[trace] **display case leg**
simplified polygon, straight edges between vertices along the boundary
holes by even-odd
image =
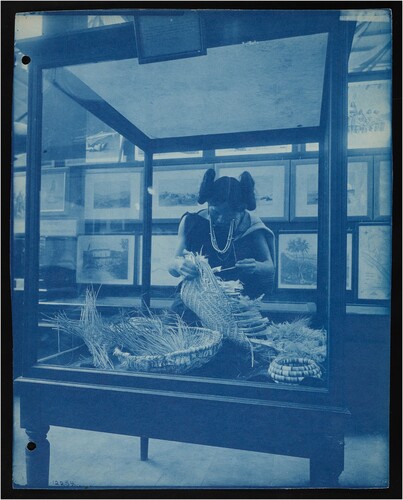
[[[339,477],[344,468],[344,438],[325,437],[322,442],[322,445],[316,448],[310,459],[310,486],[317,488],[335,488],[339,486]]]
[[[140,437],[140,457],[141,461],[147,461],[148,459],[148,454],[149,438],[147,437]]]
[[[49,429],[49,425],[31,429],[26,429],[26,433],[29,439],[25,449],[26,459],[27,485],[29,487],[35,487],[39,488],[44,487],[48,487],[49,481],[50,446],[47,436]]]

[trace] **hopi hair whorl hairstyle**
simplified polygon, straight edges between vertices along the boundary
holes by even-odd
[[[254,189],[255,183],[250,173],[245,170],[240,176],[240,183],[244,202],[248,210],[252,211],[256,209],[256,202],[255,193]]]
[[[215,171],[213,168],[209,168],[205,173],[202,182],[200,186],[199,192],[198,203],[203,204],[208,201],[213,197],[214,191],[214,187]]]
[[[251,211],[256,208],[256,201],[254,191],[254,181],[250,173],[246,171],[242,173],[239,180],[232,177],[224,176],[215,180],[215,170],[211,168],[205,172],[199,191],[198,203],[201,204],[207,202],[213,205],[217,205],[226,202],[235,210],[244,210],[245,208]]]

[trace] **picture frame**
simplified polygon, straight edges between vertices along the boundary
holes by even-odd
[[[134,235],[81,235],[78,237],[77,250],[77,283],[84,283],[116,285],[133,285],[134,281]]]
[[[152,237],[151,270],[151,286],[177,286],[181,278],[176,278],[169,273],[168,268],[170,260],[174,258],[175,250],[178,242],[178,238],[176,234],[154,234]]]
[[[317,232],[281,232],[278,237],[278,289],[301,289],[312,290],[317,288]]]
[[[391,100],[392,86],[390,79],[380,80],[348,82],[348,149],[386,148],[391,146],[392,124],[391,118],[392,114]]]
[[[353,235],[350,231],[347,235],[346,242],[346,291],[352,291],[353,287]]]
[[[15,172],[13,178],[13,228],[14,234],[25,234],[26,201],[26,172]]]
[[[201,168],[184,168],[178,167],[167,169],[157,168],[154,173],[153,188],[153,219],[165,220],[180,219],[186,211],[195,212],[207,207],[207,203],[201,205],[197,202],[200,185],[207,167]]]
[[[141,191],[141,173],[139,172],[118,169],[104,169],[88,170],[85,175],[85,208],[84,213],[85,219],[90,219],[94,220],[99,219],[109,220],[116,219],[139,219],[141,210],[141,199],[140,195]]]
[[[253,213],[263,219],[269,219],[273,221],[286,221],[290,218],[288,209],[289,205],[288,189],[289,181],[289,160],[274,161],[239,163],[226,163],[215,165],[218,172],[218,176],[231,176],[237,178],[245,171],[249,172],[255,181],[256,209]]]
[[[53,168],[51,169],[45,169],[42,171],[41,184],[40,209],[41,213],[64,213],[66,206],[65,200],[66,196],[66,186],[67,170],[65,169]]]
[[[372,157],[348,157],[347,184],[347,215],[349,219],[370,220],[372,217],[372,177]]]
[[[319,198],[318,179],[319,171],[318,160],[314,158],[315,159],[291,160],[291,183],[290,187],[291,195],[291,220],[315,220],[318,216],[318,206]]]
[[[156,153],[153,154],[153,160],[181,159],[190,158],[203,158],[203,150],[197,151],[178,152]],[[144,161],[144,152],[136,145],[134,149],[135,151],[135,161]]]
[[[292,144],[283,144],[285,145],[267,146],[250,147],[238,148],[234,148],[216,149],[215,154],[217,157],[230,156],[253,155],[258,154],[277,154],[292,153]]]
[[[49,236],[66,236],[75,237],[77,234],[78,221],[75,219],[66,219],[68,218],[59,219],[41,218],[40,223],[40,235],[48,237]]]
[[[391,269],[391,236],[392,238],[391,226],[387,225],[375,225],[360,225],[358,231],[358,299],[365,300],[390,300]]]
[[[392,212],[392,170],[391,159],[388,155],[383,157],[374,157],[374,220],[385,220],[390,219]]]
[[[169,263],[174,257],[176,247],[178,242],[178,238],[177,234],[161,234],[152,234],[151,267],[151,286],[165,286],[176,287],[180,281],[179,277],[176,278],[169,273],[168,268]],[[141,281],[142,243],[142,237],[140,234],[139,239],[137,264],[139,271],[139,285]]]

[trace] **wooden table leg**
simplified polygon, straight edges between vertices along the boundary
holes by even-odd
[[[149,438],[147,437],[140,437],[140,457],[141,461],[147,461],[148,459],[148,452]]]
[[[26,457],[27,487],[48,487],[49,483],[50,444],[46,437],[49,430],[49,425],[41,426],[41,427],[26,429],[26,433],[29,439],[25,451]]]
[[[339,484],[339,477],[344,468],[344,438],[342,437],[325,436],[321,441],[321,445],[315,448],[310,458],[310,483],[311,487],[328,488],[336,488]]]

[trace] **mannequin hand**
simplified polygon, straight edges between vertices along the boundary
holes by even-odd
[[[257,262],[256,260],[251,258],[246,258],[248,259],[243,259],[238,261],[235,263],[235,267],[241,271],[247,274],[252,274],[256,272],[257,268]]]

